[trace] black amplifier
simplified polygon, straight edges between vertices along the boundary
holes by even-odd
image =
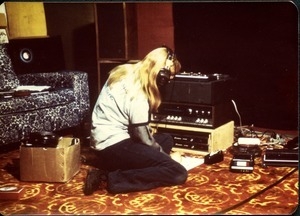
[[[151,122],[158,123],[164,123],[180,125],[193,126],[205,127],[210,128],[215,128],[223,124],[232,120],[234,113],[234,108],[230,100],[229,101],[214,105],[194,104],[179,103],[169,102],[162,102],[157,112],[153,113],[151,116]]]
[[[232,98],[233,88],[233,79],[227,75],[221,74],[205,74],[189,72],[184,72],[182,73],[176,74],[174,79],[172,80],[161,89],[162,101],[168,102],[189,103],[207,104],[211,105],[214,104],[221,103]]]

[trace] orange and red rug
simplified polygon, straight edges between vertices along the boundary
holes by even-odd
[[[96,215],[107,214],[187,214],[200,215],[221,214],[244,215],[250,214],[273,215],[291,214],[297,209],[298,205],[299,190],[298,181],[298,171],[297,167],[271,167],[263,168],[260,164],[260,158],[256,158],[256,164],[253,173],[245,174],[235,173],[229,172],[229,166],[232,156],[229,152],[225,152],[224,161],[211,165],[203,164],[190,170],[188,179],[185,184],[178,186],[159,188],[148,191],[114,195],[108,194],[105,190],[96,192],[90,196],[85,196],[82,190],[85,177],[90,165],[82,161],[79,173],[66,183],[55,183],[23,182],[19,180],[19,150],[15,150],[10,152],[0,155],[0,186],[16,186],[24,188],[23,193],[19,200],[8,200],[0,199],[0,213],[3,215],[24,214],[61,214],[65,215],[70,214]]]

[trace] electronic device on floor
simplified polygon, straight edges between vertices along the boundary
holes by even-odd
[[[238,142],[233,144],[230,150],[232,155],[252,155],[253,157],[257,157],[261,156],[262,151],[259,145],[260,143],[260,142],[259,138],[254,138],[240,137],[238,140]]]
[[[244,173],[249,173],[253,172],[254,168],[254,159],[253,155],[241,154],[237,154],[235,155],[234,155],[231,161],[230,166],[230,170],[231,172]]]
[[[299,154],[298,150],[299,146],[298,140],[298,136],[290,140],[289,140],[283,149],[266,149],[262,157],[263,165],[264,166],[286,166],[297,167],[299,163]]]
[[[280,149],[267,149],[264,154],[262,158],[263,162],[263,166],[286,166],[297,167],[299,162],[298,150]]]
[[[216,152],[212,152],[208,154],[204,157],[204,163],[207,164],[211,164],[209,165],[213,164],[218,163],[224,160],[224,156],[223,151],[218,151]]]

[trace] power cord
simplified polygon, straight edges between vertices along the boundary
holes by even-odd
[[[242,124],[242,119],[237,107],[237,106],[234,100],[232,98],[231,102],[232,102],[236,112],[239,118],[239,124],[240,124],[239,128],[241,135],[241,136],[245,136],[245,132],[243,127]]]

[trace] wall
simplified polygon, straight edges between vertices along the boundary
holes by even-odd
[[[173,20],[172,3],[160,3],[154,2],[156,3],[137,3],[137,14],[138,48],[138,54],[139,58],[142,58],[149,52],[153,49],[158,47],[162,45],[166,45],[173,49],[174,49],[174,27]]]
[[[5,2],[5,5],[8,23],[9,35],[10,38],[25,37],[47,37],[47,29],[45,16],[43,4],[42,2]]]
[[[270,3],[262,2],[239,3],[235,2],[227,3],[202,3],[174,3],[175,41],[177,56],[182,62],[183,70],[196,72],[229,74],[236,79],[233,98],[238,107],[244,125],[252,125],[269,128],[290,129],[298,129],[298,11],[294,4],[287,2],[274,2]]]

